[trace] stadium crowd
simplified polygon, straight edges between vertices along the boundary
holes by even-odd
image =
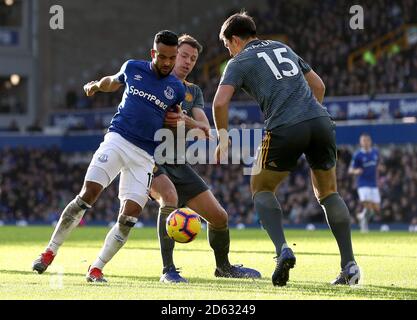
[[[417,91],[417,49],[416,45],[405,51],[385,54],[377,61],[369,63],[363,61],[352,70],[348,70],[347,62],[349,54],[405,24],[417,23],[417,2],[412,0],[392,1],[388,0],[370,1],[361,1],[360,3],[364,9],[364,30],[354,30],[349,27],[349,21],[353,15],[348,14],[352,2],[327,0],[316,2],[294,2],[269,0],[266,11],[249,10],[257,22],[259,34],[264,35],[285,35],[285,40],[323,79],[327,87],[326,96],[360,95],[365,94],[413,92]],[[206,49],[199,64],[200,71],[196,73],[196,82],[202,86],[206,99],[211,100],[215,93],[219,78],[215,69],[209,78],[202,76],[201,67],[205,62],[215,59],[219,55],[225,54],[225,50],[219,41],[217,34],[209,34],[205,47]],[[248,99],[245,94],[241,94],[240,99]]]
[[[376,60],[362,60],[350,72],[346,64],[349,54],[404,24],[417,23],[417,0],[394,0],[362,1],[365,14],[365,30],[353,30],[349,28],[349,1],[324,0],[317,2],[295,2],[267,0],[268,6],[264,11],[248,8],[249,13],[255,17],[261,35],[284,35],[289,45],[315,69],[325,82],[327,96],[392,93],[417,92],[417,45],[405,50],[392,50]],[[44,150],[19,148],[0,150],[0,221],[51,222],[57,220],[65,204],[72,200],[75,194],[79,192],[91,154],[65,154],[59,149]],[[417,168],[416,149],[389,147],[382,149],[383,154],[379,177],[382,199],[382,213],[373,219],[380,222],[417,222]],[[257,224],[249,188],[249,176],[243,176],[241,165],[219,166],[197,165],[196,169],[210,185],[216,196],[229,213],[231,224]],[[324,222],[324,216],[321,208],[315,201],[309,178],[309,171],[305,160],[301,160],[297,169],[280,189],[277,195],[282,206],[286,222],[294,224]],[[218,65],[210,69],[208,76],[203,71],[203,66],[220,56],[227,56],[227,51],[218,38],[218,32],[212,29],[202,41],[205,48],[195,70],[189,79],[202,87],[207,102],[213,99],[220,75]],[[60,108],[78,110],[100,109],[117,106],[123,90],[110,94],[99,93],[92,98],[85,97],[82,88],[68,88]],[[360,208],[353,177],[346,175],[353,149],[346,147],[339,149],[338,179],[340,192],[345,199],[354,219]],[[118,211],[117,186],[116,181],[105,192],[94,208],[90,210],[84,222],[96,221],[109,222],[114,221]],[[142,215],[142,223],[154,223],[157,216],[157,203],[149,202]],[[12,120],[8,131],[18,131],[18,125]],[[116,70],[102,70],[97,79]],[[238,118],[231,120],[231,125],[240,126]],[[35,123],[30,131],[39,131],[40,125]],[[236,98],[249,99],[242,92]],[[103,123],[97,123],[97,129],[105,129]],[[87,129],[81,125],[76,130]],[[372,113],[366,118],[374,119]]]
[[[0,221],[24,223],[51,223],[57,220],[64,207],[80,190],[91,155],[87,153],[82,154],[76,153],[66,154],[55,148],[43,150],[35,149],[18,148],[0,150]],[[395,222],[412,223],[417,224],[417,169],[416,146],[407,148],[388,147],[381,149],[382,159],[379,175],[379,182],[382,198],[382,212],[374,218],[374,222],[388,223]],[[254,211],[249,186],[249,176],[243,175],[243,165],[196,165],[196,169],[209,184],[214,193],[229,214],[231,225],[250,225],[257,224],[257,217]],[[277,195],[283,210],[286,224],[325,223],[324,213],[314,198],[309,178],[309,170],[305,160],[301,159],[297,169],[281,187]],[[346,201],[352,215],[352,221],[356,221],[355,214],[360,211],[354,178],[347,173],[353,150],[349,147],[342,147],[339,151],[338,174],[339,191]],[[104,193],[95,206],[85,216],[84,223],[109,223],[115,220],[118,212],[119,204],[117,197],[118,182],[116,180]],[[158,206],[156,202],[149,201],[141,217],[141,223],[153,225],[156,221]]]
[[[417,1],[411,0],[389,1],[391,0],[365,1],[360,2],[364,9],[364,30],[353,30],[348,26],[352,15],[348,13],[351,4],[348,0],[338,1],[327,0],[316,2],[293,2],[268,0],[268,8],[264,11],[248,8],[249,13],[255,17],[261,35],[283,35],[286,41],[304,60],[308,62],[323,79],[326,85],[326,96],[333,96],[417,92],[417,44],[403,51],[395,46],[388,52],[376,59],[374,51],[370,60],[363,59],[349,72],[347,63],[349,54],[405,24],[417,24]],[[227,60],[227,51],[218,38],[218,33],[211,30],[203,39],[204,50],[190,80],[200,85],[203,90],[206,101],[212,101],[219,81],[220,73],[218,64],[209,63],[222,55]],[[82,110],[116,106],[120,100],[121,92],[109,95],[102,94],[90,99],[84,98],[81,88],[70,88],[61,108]],[[248,100],[248,96],[241,91],[235,98],[241,100]],[[102,74],[97,74],[97,78],[115,70],[103,70]],[[212,65],[207,74],[203,70],[206,64]]]

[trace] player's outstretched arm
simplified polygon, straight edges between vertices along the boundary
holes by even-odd
[[[85,85],[84,86],[84,90],[87,96],[92,96],[97,92],[114,92],[118,90],[123,84],[119,82],[117,78],[113,76],[105,76],[107,77],[103,77],[100,81],[94,81],[90,82]]]
[[[235,91],[235,88],[231,85],[219,85],[213,103],[213,116],[219,140],[219,144],[216,149],[215,154],[215,158],[219,163],[223,159],[227,158],[227,152],[229,144],[229,137],[227,132],[228,126],[229,105]]]
[[[228,130],[228,113],[229,105],[235,90],[234,86],[228,85],[220,85],[217,90],[213,103],[213,116],[215,124],[217,131],[223,129]]]
[[[363,168],[362,168],[359,160],[358,153],[355,153],[352,158],[348,171],[348,174],[355,175],[353,176],[358,176],[362,174],[363,172]]]
[[[313,92],[314,95],[319,102],[322,103],[324,98],[325,92],[325,87],[324,83],[320,77],[312,70],[304,74],[304,76],[309,86]]]

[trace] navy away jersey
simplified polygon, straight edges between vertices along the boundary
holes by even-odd
[[[233,86],[237,92],[241,88],[258,102],[265,118],[265,126],[267,130],[289,127],[309,119],[320,117],[331,117],[326,109],[317,101],[304,77],[305,74],[311,71],[311,67],[295,53],[291,48],[280,42],[267,40],[253,40],[247,44],[244,50],[229,61],[224,71],[220,84]]]

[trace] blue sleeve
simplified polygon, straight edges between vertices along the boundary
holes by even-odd
[[[130,61],[131,60],[127,60],[122,66],[119,72],[115,75],[114,74],[114,79],[115,79],[122,84],[125,84],[126,82],[126,72],[128,65]]]

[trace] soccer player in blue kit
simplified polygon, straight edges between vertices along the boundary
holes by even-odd
[[[377,183],[377,176],[379,157],[379,153],[377,149],[372,146],[372,140],[369,134],[363,133],[360,137],[360,149],[353,155],[349,171],[349,173],[358,177],[357,184],[359,199],[364,209],[358,214],[361,232],[369,232],[368,223],[369,221],[375,213],[380,211],[380,205],[381,199]]]
[[[171,31],[165,30],[158,33],[155,37],[154,46],[151,51],[152,61],[129,60],[122,67],[119,73],[88,83],[84,87],[87,96],[92,96],[97,92],[113,92],[124,86],[124,95],[103,142],[95,153],[87,171],[81,192],[64,210],[46,249],[33,263],[33,267],[39,274],[43,273],[52,262],[61,246],[74,228],[78,225],[86,211],[94,205],[101,193],[116,177],[120,172],[119,197],[121,205],[118,220],[106,237],[104,245],[97,258],[88,270],[87,281],[92,282],[105,282],[102,269],[122,247],[126,242],[131,229],[136,223],[141,212],[147,202],[153,176],[154,160],[154,151],[160,142],[154,141],[155,132],[164,127],[164,120],[167,112],[176,109],[185,97],[185,89],[183,83],[171,73],[176,61],[178,46],[178,36]]]

